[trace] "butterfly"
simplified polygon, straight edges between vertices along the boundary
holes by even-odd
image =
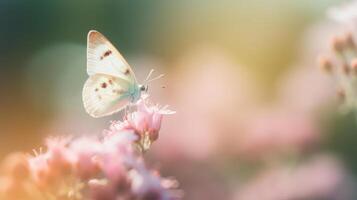
[[[140,98],[143,92],[147,92],[148,88],[147,84],[142,85],[137,82],[135,75],[127,62],[115,47],[111,43],[108,39],[99,32],[95,30],[91,30],[88,34],[87,41],[87,72],[89,76],[84,85],[82,96],[85,110],[90,115],[95,118],[110,115],[120,111],[129,105],[137,102]],[[149,78],[154,70],[151,70],[145,81],[147,83],[151,81],[162,77],[162,75],[150,80]]]

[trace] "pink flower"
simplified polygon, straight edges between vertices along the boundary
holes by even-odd
[[[170,191],[169,188],[176,187],[177,183],[173,181],[166,179],[162,179],[159,175],[147,170],[142,164],[136,168],[130,171],[129,176],[132,182],[132,189],[133,193],[137,195],[141,199],[169,200],[173,199],[179,195],[179,191]]]
[[[356,42],[356,28],[357,16],[356,12],[357,8],[357,1],[353,1],[344,5],[340,8],[332,8],[329,12],[330,17],[336,21],[340,22],[339,24],[335,24],[333,34],[331,37],[329,42],[324,42],[330,46],[330,50],[325,52],[318,57],[318,63],[320,68],[329,75],[335,83],[337,94],[340,99],[344,104],[343,111],[348,111],[356,109],[357,101],[357,58],[356,53],[357,49]]]
[[[241,187],[238,190],[234,199],[241,200],[258,200],[262,199],[267,200],[280,200],[303,199],[342,199],[343,195],[347,195],[345,189],[347,179],[344,169],[338,161],[332,157],[326,156],[318,156],[299,166],[277,166],[277,167],[265,170],[247,184]]]
[[[48,165],[52,168],[57,168],[58,171],[60,171],[64,172],[70,170],[71,164],[70,162],[71,158],[71,153],[68,148],[68,145],[70,141],[70,138],[48,138],[46,141],[47,153],[46,151]]]
[[[121,182],[126,182],[126,170],[130,168],[136,161],[136,156],[132,145],[137,136],[131,133],[122,132],[105,138],[103,142],[103,148],[98,157],[98,162],[101,169],[107,178],[109,180],[113,183],[119,184]]]
[[[71,169],[70,155],[71,155],[68,149],[68,144],[70,140],[67,138],[49,138],[46,141],[47,152],[43,153],[41,152],[41,148],[39,155],[38,153],[33,157],[29,158],[29,162],[30,170],[34,179],[40,187],[46,187],[58,178],[70,173]]]
[[[112,135],[118,132],[123,132],[123,131],[135,133],[138,137],[137,140],[138,148],[143,152],[147,151],[150,147],[153,142],[158,139],[158,134],[161,127],[161,123],[163,115],[174,114],[175,112],[167,109],[167,106],[160,108],[158,105],[154,106],[149,106],[147,100],[143,98],[137,102],[137,109],[135,112],[127,114],[125,120],[122,122],[113,122],[111,126],[109,131],[107,131],[107,135]]]
[[[172,114],[176,113],[175,112],[170,110],[167,110],[166,107],[160,108],[158,105],[154,106],[148,106],[146,99],[142,99],[137,102],[137,111],[127,115],[127,120],[131,126],[133,128],[134,128],[139,135],[146,134],[148,134],[151,141],[155,141],[158,137],[158,133],[160,129],[161,125],[161,122],[163,115]]]
[[[129,130],[115,130],[111,131],[104,131],[107,133],[102,142],[103,146],[103,150],[108,151],[116,150],[119,151],[123,151],[120,153],[126,154],[131,153],[132,148],[131,145],[132,144],[138,139],[138,136],[133,132]]]
[[[356,79],[357,75],[357,58],[354,53],[357,51],[357,48],[355,43],[354,34],[351,32],[346,32],[343,34],[335,35],[330,41],[332,52],[328,55],[324,55],[319,57],[318,62],[320,67],[335,80],[337,87],[337,94],[340,99],[344,104],[345,111],[356,109],[357,97],[357,91],[356,93],[357,85]]]
[[[291,153],[301,153],[318,142],[320,138],[319,132],[313,120],[309,116],[288,110],[273,109],[271,110],[260,112],[252,115],[245,124],[245,131],[239,135],[237,140],[238,146],[238,153],[245,158],[250,159],[260,159],[284,153],[286,154]]]
[[[72,153],[72,157],[71,161],[74,168],[76,172],[81,179],[86,179],[98,173],[99,169],[98,163],[96,160],[96,156],[102,149],[102,145],[98,141],[91,138],[86,137],[82,137],[80,138],[75,140],[70,144],[69,148],[71,153]]]
[[[110,184],[107,179],[93,179],[88,182],[90,190],[90,194],[89,195],[91,200],[112,200],[117,198],[117,194],[116,190],[115,185]]]
[[[46,154],[40,154],[33,157],[29,158],[29,165],[31,174],[33,179],[38,185],[42,186],[46,186],[46,185],[50,180],[52,178],[51,175],[51,169],[48,164],[48,155]]]

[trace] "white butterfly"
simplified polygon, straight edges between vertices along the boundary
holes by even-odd
[[[88,80],[85,82],[83,90],[83,101],[85,110],[93,117],[100,117],[110,115],[121,110],[131,103],[134,103],[139,100],[143,91],[147,91],[147,86],[138,84],[134,74],[128,63],[126,61],[118,51],[102,34],[94,30],[88,32],[87,45],[87,72],[89,76]],[[146,80],[146,83],[153,80],[161,77],[162,75],[150,80],[148,80],[153,71],[151,70]]]

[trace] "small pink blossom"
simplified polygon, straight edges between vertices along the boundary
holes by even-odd
[[[155,141],[158,137],[158,133],[160,129],[161,125],[161,122],[163,115],[176,113],[174,112],[165,108],[167,107],[160,108],[158,105],[154,106],[148,106],[146,99],[142,99],[137,102],[137,111],[127,115],[127,120],[131,126],[131,127],[135,129],[136,133],[140,135],[147,134],[148,134],[151,141]]]
[[[157,105],[153,106],[149,105],[146,99],[142,98],[137,102],[136,106],[137,110],[134,112],[127,114],[124,121],[113,122],[110,128],[106,135],[112,135],[122,131],[133,132],[138,136],[137,140],[138,148],[144,152],[148,150],[153,142],[158,139],[158,134],[161,127],[161,122],[164,115],[174,114],[175,112],[167,109],[167,106],[161,107],[161,108]]]
[[[70,139],[68,138],[48,138],[46,141],[47,152],[46,153],[47,161],[50,168],[56,168],[60,171],[65,171],[69,170],[71,163],[70,164],[71,157],[71,153],[68,148],[68,146]]]
[[[357,50],[356,41],[356,34],[355,34],[357,18],[357,1],[352,1],[338,8],[334,8],[330,9],[329,14],[331,18],[340,23],[334,27],[333,35],[330,37],[330,41],[325,43],[330,45],[330,51],[326,51],[318,57],[318,64],[321,69],[328,74],[335,83],[335,89],[340,101],[343,102],[343,111],[347,112],[356,109],[357,101],[357,62],[357,58],[356,54]]]
[[[100,142],[91,138],[86,137],[82,137],[80,138],[75,140],[70,144],[69,148],[72,154],[72,158],[71,161],[74,168],[78,174],[79,178],[86,179],[98,173],[99,169],[98,168],[98,163],[96,160],[96,155],[102,150],[102,146]]]
[[[32,177],[37,184],[43,186],[47,184],[51,178],[51,170],[48,164],[48,155],[46,154],[40,154],[33,157],[29,158],[29,164],[30,170]]]

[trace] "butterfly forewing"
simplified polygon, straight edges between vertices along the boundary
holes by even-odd
[[[87,54],[87,74],[92,75],[99,73],[115,76],[123,79],[136,84],[136,79],[134,74],[129,65],[123,57],[118,51],[110,42],[107,38],[97,31],[93,30],[88,33]]]
[[[129,83],[125,80],[113,76],[101,74],[95,74],[89,78],[86,82],[84,86],[83,93],[83,98],[84,106],[86,110],[91,116],[96,117],[100,117],[112,114],[124,108],[130,101],[130,94],[128,93]]]

